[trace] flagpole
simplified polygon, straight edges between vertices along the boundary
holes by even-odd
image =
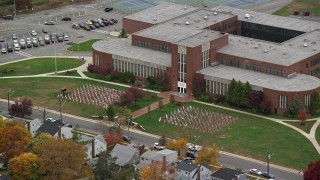
[[[57,67],[56,54],[56,41],[54,42],[55,50],[55,75],[57,75]]]

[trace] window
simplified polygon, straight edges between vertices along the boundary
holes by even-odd
[[[208,67],[209,63],[210,55],[210,50],[206,50],[202,52],[202,68],[204,68]]]
[[[310,106],[311,95],[305,95],[304,101],[305,99],[305,104],[306,106]]]
[[[281,96],[280,94],[279,99],[279,108],[285,108],[283,109],[287,108],[287,102],[288,104],[287,100],[287,96]]]

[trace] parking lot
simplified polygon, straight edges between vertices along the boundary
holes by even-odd
[[[53,33],[58,34],[63,34],[65,33],[69,35],[69,41],[65,41],[57,43],[56,48],[56,56],[71,55],[76,55],[80,54],[90,56],[92,53],[75,53],[65,50],[70,46],[91,39],[104,39],[113,38],[108,34],[112,31],[119,31],[122,27],[122,18],[125,14],[120,13],[116,11],[104,12],[104,7],[100,6],[97,4],[89,5],[78,5],[66,7],[62,9],[36,13],[28,15],[19,16],[13,20],[0,20],[0,35],[4,40],[6,42],[0,42],[1,45],[6,46],[9,41],[13,45],[12,35],[15,34],[19,43],[21,39],[25,40],[28,38],[37,38],[41,37],[44,38],[45,34],[49,35]],[[33,47],[19,50],[19,51],[4,53],[0,55],[0,63],[28,57],[41,56],[55,56],[55,49],[52,43],[43,46]],[[88,20],[98,19],[100,18],[109,19],[117,19],[118,23],[109,26],[101,27],[91,31],[86,31],[82,29],[77,30],[72,28],[73,23],[83,23]],[[72,21],[60,21],[64,17],[70,17]],[[45,25],[45,22],[50,22],[51,20],[55,25]],[[36,36],[31,35],[31,30],[35,30]],[[47,33],[43,33],[41,29],[48,29]]]

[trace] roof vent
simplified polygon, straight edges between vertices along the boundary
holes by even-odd
[[[188,25],[190,24],[187,20],[185,24]]]
[[[314,41],[310,43],[313,44],[313,45],[317,43]]]
[[[186,11],[187,7],[187,6],[185,6],[184,8]]]
[[[208,11],[207,15],[210,16],[210,13]]]
[[[289,46],[293,46],[293,44],[291,43],[289,43]]]
[[[201,18],[199,18],[198,21],[201,21]]]
[[[250,14],[245,14],[245,18],[249,19],[251,16]]]
[[[217,15],[218,13],[217,12],[213,12],[213,15]]]
[[[287,78],[289,79],[293,78],[297,76],[297,73],[295,72],[293,73],[288,75]]]
[[[208,35],[203,36],[206,37],[208,37]]]
[[[276,48],[273,49],[276,50]]]
[[[153,18],[153,21],[157,21],[157,18]]]
[[[283,55],[286,55],[285,51],[284,53],[283,51]]]
[[[257,49],[258,47],[256,44],[254,48]]]
[[[267,53],[269,51],[266,49],[265,48],[264,53]]]
[[[204,16],[204,19],[208,19],[208,16]]]
[[[306,42],[302,45],[305,47],[308,47],[307,43]]]
[[[304,42],[308,42],[308,39],[304,39]]]

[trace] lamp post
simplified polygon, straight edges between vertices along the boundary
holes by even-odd
[[[129,127],[132,120],[131,117],[130,117],[128,121],[128,126],[127,135],[129,139]]]
[[[202,136],[200,135],[198,136],[194,136],[195,140],[194,141],[194,150],[196,150],[195,145],[196,141]]]
[[[8,114],[11,115],[10,108],[10,103],[9,100],[10,102],[9,98],[10,100],[10,95],[13,95],[11,94],[15,92],[16,91],[12,91],[11,89],[7,91],[8,107]]]
[[[267,172],[269,176],[269,162],[271,158],[274,154],[275,153],[270,154],[272,153],[268,152],[267,157]]]
[[[16,0],[14,0],[14,15],[16,18]]]

